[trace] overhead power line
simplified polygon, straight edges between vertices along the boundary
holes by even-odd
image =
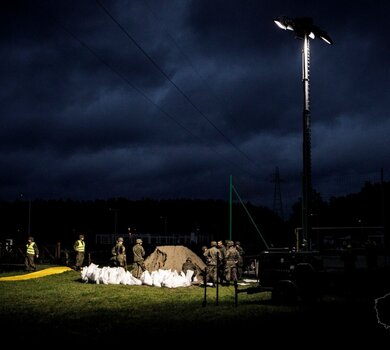
[[[172,80],[158,64],[141,46],[133,37],[119,22],[99,0],[96,0],[96,2],[113,22],[115,23],[126,36],[144,55],[152,64],[175,88],[195,110],[216,130],[227,142],[248,160],[253,164],[253,160],[244,152],[228,137],[219,129],[215,123],[211,120],[195,105],[187,94]]]
[[[100,62],[110,70],[116,75],[124,82],[138,93],[150,103],[166,117],[168,118],[181,128],[187,132],[196,139],[202,143],[206,141],[198,136],[189,129],[161,107],[157,104],[146,94],[140,89],[132,83],[122,73],[116,69],[110,64],[92,48],[82,40],[78,37],[71,31],[59,22],[53,22],[54,25],[58,26],[71,37],[79,43],[83,47]],[[234,167],[251,176],[257,176],[251,172],[244,169],[236,163],[228,159],[217,151],[216,149],[210,146],[206,142],[206,146],[216,154],[224,161]]]

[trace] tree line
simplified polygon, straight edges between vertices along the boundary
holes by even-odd
[[[59,241],[71,245],[79,233],[84,233],[89,241],[97,234],[118,234],[122,235],[142,233],[165,235],[189,234],[193,232],[211,236],[215,239],[229,239],[229,202],[221,200],[181,199],[157,200],[151,199],[131,200],[124,198],[114,198],[105,200],[76,200],[68,199],[50,200],[36,199],[31,201],[21,200],[0,202],[0,210],[2,218],[0,222],[0,239],[12,238],[16,244],[25,243],[28,233],[47,243],[54,243]],[[324,201],[319,193],[313,191],[313,198],[311,218],[311,226],[387,226],[389,214],[388,198],[390,189],[389,182],[379,183],[366,182],[360,192],[338,197],[333,197],[328,201]],[[301,206],[299,198],[292,208],[292,214],[287,220],[283,220],[269,208],[248,203],[245,204],[260,232],[257,231],[241,204],[234,201],[232,211],[232,239],[241,241],[249,252],[264,248],[260,234],[272,246],[294,245],[294,229],[301,226]]]

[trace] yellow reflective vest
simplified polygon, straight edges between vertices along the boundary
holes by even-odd
[[[85,242],[81,240],[78,240],[75,245],[75,250],[78,252],[85,252]]]
[[[26,245],[27,249],[27,254],[35,255],[35,250],[34,248],[35,242],[31,242],[31,243]]]

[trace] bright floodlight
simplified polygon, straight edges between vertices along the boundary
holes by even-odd
[[[297,38],[303,39],[305,35],[309,36],[312,40],[313,38],[318,37],[328,44],[333,44],[332,40],[327,33],[318,27],[314,25],[312,19],[307,17],[298,18],[292,19],[285,16],[281,16],[275,19],[274,18],[274,23],[280,28],[284,30],[290,30],[295,32]]]
[[[278,27],[284,30],[288,29],[287,28],[287,26],[282,23],[284,22],[282,22],[277,19],[274,20],[274,21]]]

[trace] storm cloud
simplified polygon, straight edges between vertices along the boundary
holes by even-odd
[[[243,198],[257,204],[272,207],[274,192],[273,176],[277,166],[280,172],[282,197],[287,207],[297,200],[301,192],[302,152],[302,123],[301,40],[275,26],[273,19],[282,14],[294,18],[309,16],[335,40],[331,47],[320,40],[311,40],[311,76],[312,156],[313,187],[326,198],[359,190],[365,180],[378,181],[380,169],[388,171],[390,152],[387,143],[390,132],[389,112],[390,71],[387,27],[390,5],[384,1],[228,1],[171,0],[87,1],[8,1],[1,4],[0,57],[1,81],[0,100],[0,199],[15,200],[23,193],[25,198],[57,198],[94,199],[125,197],[130,199],[151,198],[203,198],[228,199],[229,175]]]

